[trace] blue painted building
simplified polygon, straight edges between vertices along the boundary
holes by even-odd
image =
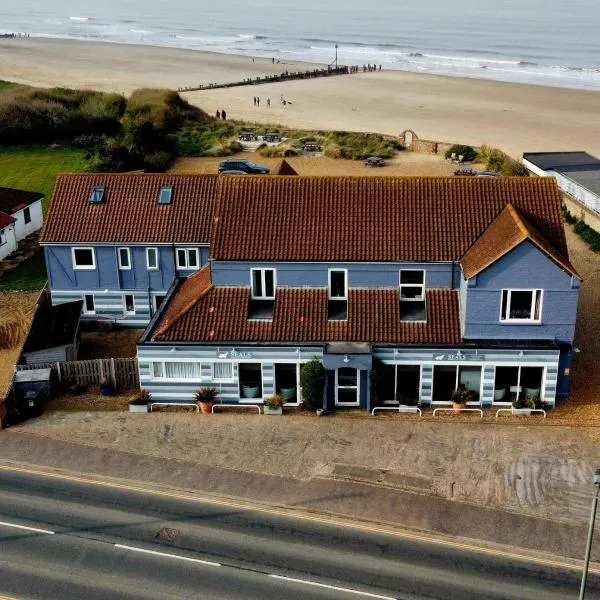
[[[125,326],[146,326],[159,307],[173,282],[197,272],[208,261],[209,241],[216,192],[217,176],[197,176],[154,174],[79,174],[59,176],[57,182],[40,242],[43,246],[53,305],[83,299],[83,318],[111,322]]]
[[[516,397],[539,398],[550,404],[567,395],[580,280],[569,261],[560,212],[560,198],[554,181],[524,178],[434,178],[222,177],[217,186],[208,265],[187,279],[176,278],[137,346],[141,385],[158,400],[193,400],[194,389],[206,385],[219,387],[222,402],[261,403],[270,393],[281,393],[291,406],[301,401],[300,366],[313,357],[323,361],[328,374],[324,406],[330,409],[419,401],[423,404],[448,404],[453,391],[462,385],[473,392],[475,405],[509,405]],[[372,393],[369,373],[378,373],[377,394]]]

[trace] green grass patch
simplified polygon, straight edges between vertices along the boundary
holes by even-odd
[[[12,82],[3,80],[0,80],[0,92],[2,92],[14,87],[16,84]]]
[[[0,290],[17,290],[21,291],[36,290],[42,289],[45,284],[47,277],[43,253],[41,247],[31,258],[7,273],[0,279]]]
[[[88,164],[85,151],[66,147],[0,147],[0,186],[40,192],[45,194],[43,205],[45,211],[54,186],[56,176],[62,172],[80,172],[85,171]]]

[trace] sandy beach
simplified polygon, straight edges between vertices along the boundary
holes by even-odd
[[[421,138],[478,145],[487,144],[499,147],[516,157],[527,151],[585,150],[600,157],[600,92],[504,83],[384,70],[380,72],[184,93],[187,99],[212,114],[225,107],[229,118],[309,128],[367,131],[395,134],[411,128]],[[271,60],[169,48],[32,38],[0,40],[0,78],[33,85],[48,86],[57,85],[115,91],[127,94],[137,87],[147,86],[177,88],[215,82],[226,82],[303,69],[312,69],[315,65],[290,62],[272,65]],[[261,97],[261,108],[254,108],[252,99],[256,95]],[[280,105],[282,95],[292,104]],[[271,108],[266,107],[266,98],[271,97]]]

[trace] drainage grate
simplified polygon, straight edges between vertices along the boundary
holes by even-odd
[[[174,542],[180,533],[180,531],[176,529],[167,527],[162,527],[159,531],[156,537],[160,539],[171,543]]]

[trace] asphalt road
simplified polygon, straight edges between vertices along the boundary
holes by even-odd
[[[363,598],[489,600],[507,599],[558,600],[577,598],[580,573],[566,568],[510,558],[373,531],[368,531],[193,500],[176,495],[160,496],[125,488],[103,486],[0,469],[0,596],[22,599],[100,600],[113,599],[226,599],[359,599]],[[600,598],[600,576],[590,576],[587,599]]]

